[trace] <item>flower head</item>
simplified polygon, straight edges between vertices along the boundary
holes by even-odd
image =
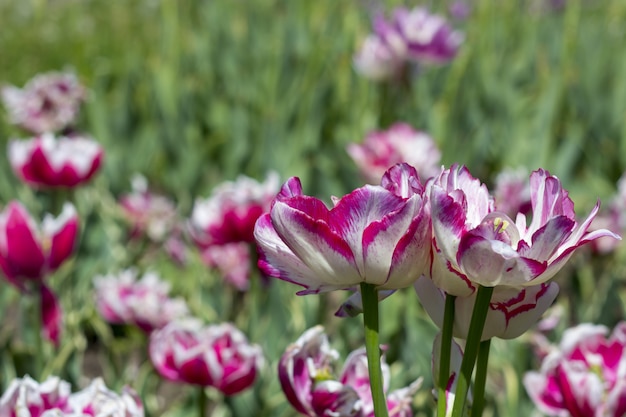
[[[137,281],[137,271],[128,268],[117,275],[98,276],[94,280],[96,296],[96,307],[101,316],[110,323],[135,325],[147,332],[162,328],[169,323],[188,314],[188,309],[184,300],[180,298],[173,299],[169,297],[170,285],[161,280],[157,274],[153,272],[145,273],[141,279]]]
[[[189,224],[192,237],[200,247],[205,248],[211,245],[239,242],[253,242],[253,231],[256,220],[264,213],[269,210],[271,202],[278,189],[278,176],[274,173],[270,173],[264,183],[260,183],[250,178],[242,176],[234,182],[226,182],[215,188],[211,196],[205,200],[197,199],[195,203]]]
[[[209,266],[218,270],[223,277],[225,281],[241,291],[248,291],[250,274],[250,249],[248,244],[244,242],[219,245],[212,245],[202,251],[202,260]]]
[[[9,113],[9,118],[11,122],[35,134],[61,131],[74,123],[79,112],[80,106],[86,97],[86,91],[79,83],[75,74],[52,72],[38,75],[28,82],[23,89],[11,86],[3,87],[1,93],[3,102]]]
[[[194,319],[186,319],[173,322],[151,334],[149,351],[151,360],[158,372],[164,377],[170,380],[203,386],[212,386],[227,395],[234,395],[250,387],[255,381],[264,360],[260,347],[249,343],[244,334],[230,323],[206,326]]]
[[[380,289],[396,289],[411,285],[424,271],[429,261],[431,226],[423,188],[415,169],[403,163],[392,168],[386,173],[381,186],[366,185],[335,201],[331,210],[319,199],[302,194],[302,189],[298,178],[288,180],[274,202],[270,212],[260,217],[256,225],[255,234],[260,253],[259,266],[264,273],[305,287],[299,294],[308,294],[354,287],[363,282],[376,285]]]
[[[403,56],[399,56],[389,44],[382,37],[372,34],[365,38],[361,47],[352,60],[355,70],[364,76],[375,81],[381,81],[390,79],[399,75],[405,66],[405,61]]]
[[[96,416],[125,417],[144,417],[144,411],[142,403],[138,396],[132,389],[125,387],[120,395],[108,389],[100,378],[93,380],[87,387],[80,391],[72,393],[69,383],[54,376],[49,377],[46,381],[39,383],[27,376],[20,379],[14,379],[0,399],[0,416],[33,417],[73,417]]]
[[[338,352],[331,348],[322,326],[316,326],[309,329],[294,343],[287,348],[279,363],[278,372],[282,388],[288,400],[299,413],[312,417],[320,417],[332,415],[364,417],[374,417],[373,399],[372,401],[366,353],[364,348],[358,349],[350,353],[339,376],[334,376],[334,364],[339,356]],[[411,399],[421,384],[421,377],[408,387],[391,392],[387,399],[388,409],[391,417],[402,417],[411,416]],[[388,365],[383,361],[382,367],[384,390],[387,391],[390,374]]]
[[[626,323],[622,322],[617,325],[611,336],[607,338],[608,329],[603,326],[582,324],[565,331],[559,347],[545,357],[539,372],[527,372],[523,381],[529,395],[537,407],[545,414],[559,417],[567,415],[575,416],[620,417],[626,414]]]
[[[518,213],[515,221],[505,214],[494,210],[493,202],[485,186],[471,176],[466,168],[454,166],[445,171],[430,184],[430,195],[435,254],[432,266],[431,275],[436,285],[452,295],[465,296],[473,294],[476,285],[491,286],[501,285],[515,287],[539,285],[548,281],[561,269],[577,248],[602,236],[609,236],[619,239],[617,235],[605,229],[588,232],[589,225],[598,211],[598,204],[580,225],[576,220],[573,203],[557,178],[541,168],[530,175],[532,219],[528,225],[525,214]]]
[[[103,148],[91,138],[86,136],[56,137],[52,134],[47,133],[28,140],[12,140],[8,146],[8,156],[13,170],[19,178],[28,184],[35,187],[64,187],[71,188],[88,181],[99,170],[103,157]]]
[[[395,164],[405,162],[414,167],[421,178],[430,178],[440,172],[439,162],[441,154],[432,138],[425,133],[413,129],[410,125],[403,123],[396,123],[386,130],[370,132],[362,144],[350,143],[346,149],[367,181],[371,183],[378,183],[386,171]]]

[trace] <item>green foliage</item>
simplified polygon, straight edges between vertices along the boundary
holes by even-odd
[[[147,175],[149,183],[176,199],[184,217],[189,213],[195,196],[207,196],[215,185],[243,173],[260,179],[273,169],[283,177],[300,176],[307,193],[322,196],[341,195],[363,183],[344,149],[348,143],[361,141],[367,132],[401,119],[433,135],[442,151],[444,164],[465,163],[473,174],[488,183],[504,167],[546,168],[561,178],[582,212],[615,192],[615,181],[626,168],[626,47],[624,27],[626,4],[620,0],[593,1],[571,0],[563,11],[534,12],[527,1],[476,1],[469,20],[460,24],[467,37],[458,57],[448,67],[419,69],[409,86],[380,86],[357,75],[352,68],[352,55],[370,29],[368,3],[360,0],[58,0],[0,1],[0,82],[21,86],[36,73],[70,68],[90,90],[80,127],[102,143],[106,151],[105,167],[89,188],[80,189],[73,197],[83,218],[81,244],[77,256],[53,277],[52,286],[62,294],[66,331],[61,349],[47,352],[49,372],[60,373],[79,386],[82,374],[102,374],[112,388],[131,382],[142,393],[149,415],[180,416],[193,412],[193,391],[159,382],[145,358],[145,336],[129,329],[113,329],[98,317],[90,301],[93,277],[134,265],[132,252],[114,200],[130,188],[129,178],[135,173]],[[343,302],[344,293],[296,298],[294,286],[276,281],[265,287],[257,282],[234,317],[253,342],[262,344],[269,363],[254,390],[233,399],[229,409],[215,396],[215,416],[294,416],[280,391],[275,371],[280,353],[306,329],[321,321],[328,328],[332,344],[345,353],[361,344],[361,319],[335,319],[331,313]],[[419,416],[431,415],[430,349],[435,330],[411,290],[396,294],[381,305],[382,341],[388,343],[394,388],[424,375],[425,385],[414,403]],[[610,266],[580,261],[575,276],[563,287],[576,321],[597,320],[612,324],[623,311],[623,261],[604,259]],[[185,296],[195,314],[211,323],[228,318],[232,296],[193,254],[190,263],[181,270],[161,254],[142,258],[139,268],[156,270],[173,284],[173,293]],[[488,416],[527,416],[532,408],[520,385],[520,376],[531,364],[524,340],[494,342]],[[0,202],[19,199],[38,215],[52,207],[44,193],[31,191],[14,179],[5,154],[0,155]],[[0,328],[0,389],[16,374],[8,349],[16,324],[3,318]],[[5,285],[0,287],[0,306],[6,311],[20,310],[17,292]],[[0,123],[0,147],[22,134],[3,119]]]

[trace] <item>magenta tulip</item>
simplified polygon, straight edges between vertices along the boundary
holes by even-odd
[[[86,136],[58,137],[48,133],[28,140],[14,140],[8,143],[8,156],[13,170],[21,180],[34,187],[58,187],[73,188],[90,180],[100,167],[103,157],[103,149],[96,141]]]
[[[544,358],[540,372],[528,372],[524,377],[523,381],[529,396],[541,411],[549,416],[620,417],[626,415],[626,323],[621,322],[614,330],[611,336],[607,338],[608,329],[604,326],[584,324],[565,330],[560,345]]]
[[[306,288],[298,293],[302,295],[355,287],[362,283],[374,284],[380,289],[395,289],[409,286],[426,270],[430,256],[431,225],[423,188],[415,169],[404,163],[392,168],[386,173],[381,186],[366,185],[335,201],[331,210],[319,199],[304,195],[298,178],[290,178],[276,198],[269,214],[263,215],[256,224],[255,235],[260,253],[259,267],[265,274],[297,284]]]
[[[252,386],[256,379],[264,360],[260,347],[249,343],[243,333],[231,324],[227,323],[203,327],[199,321],[190,318],[173,322],[151,334],[149,351],[151,360],[159,374],[169,380],[202,386],[212,386],[226,395],[234,395]]]
[[[211,196],[205,200],[197,199],[194,205],[189,225],[190,233],[197,245],[203,248],[213,245],[219,245],[229,243],[254,241],[253,233],[255,223],[260,216],[269,210],[271,202],[278,190],[278,176],[274,173],[270,173],[263,184],[242,175],[234,182],[226,182],[215,188]]]

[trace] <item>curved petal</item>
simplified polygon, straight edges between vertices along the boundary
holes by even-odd
[[[48,257],[48,267],[50,271],[57,269],[72,253],[75,247],[78,230],[78,218],[74,206],[69,203],[66,203],[60,216],[54,221],[48,221],[45,218],[43,228],[45,232],[50,232],[51,244],[50,251]]]
[[[324,213],[323,205],[318,199],[299,197],[290,200],[289,205],[281,201],[277,201],[271,211],[270,216],[276,233],[295,255],[315,274],[317,282],[338,287],[349,287],[362,282],[363,278],[359,275],[352,250],[340,235],[331,230]]]

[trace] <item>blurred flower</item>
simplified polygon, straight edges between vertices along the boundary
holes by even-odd
[[[161,242],[171,233],[175,226],[177,219],[176,207],[173,201],[164,196],[153,193],[148,190],[148,186],[146,178],[140,175],[135,175],[131,181],[133,192],[124,195],[120,198],[119,203],[127,219],[133,226],[132,236],[145,235],[154,242]]]
[[[172,321],[188,315],[188,307],[182,298],[173,299],[169,297],[170,285],[160,279],[155,272],[146,272],[141,279],[137,281],[137,270],[127,269],[116,275],[97,276],[94,280],[96,299],[96,307],[100,315],[108,322],[116,324],[132,324],[137,326],[148,333],[156,329],[160,329]]]
[[[459,21],[464,21],[470,16],[471,12],[471,7],[468,0],[457,0],[452,2],[449,6],[448,10],[451,16],[455,19]]]
[[[14,172],[22,180],[31,186],[40,187],[74,187],[87,181],[96,173],[102,163],[103,155],[103,148],[90,137],[77,135],[69,137],[56,137],[52,134],[48,133],[27,140],[13,140],[8,143],[8,157]]]
[[[289,179],[278,194],[270,212],[260,217],[256,225],[255,234],[260,254],[259,266],[266,275],[285,280],[306,287],[297,294],[302,295],[349,288],[365,282],[376,285],[380,289],[395,289],[409,286],[425,271],[430,257],[431,228],[423,187],[414,168],[406,164],[400,164],[391,168],[384,176],[381,186],[366,185],[339,199],[334,199],[334,207],[329,210],[321,200],[302,194],[302,188],[298,177]]]
[[[511,169],[506,169],[500,172],[496,177],[494,194],[495,206],[497,210],[503,212],[512,218],[516,217],[517,213],[521,213],[525,215],[531,214],[531,195],[529,183],[527,182],[528,172],[525,168],[520,168],[515,170]]]
[[[408,59],[427,64],[443,64],[453,59],[456,55],[459,47],[463,41],[463,34],[454,30],[446,19],[440,15],[432,14],[424,7],[416,7],[410,10],[403,8],[394,9],[391,24],[402,37],[406,46],[406,55]],[[375,32],[380,34],[380,26],[385,28],[389,25],[380,24],[375,26]]]
[[[539,372],[528,372],[524,377],[523,382],[530,397],[538,408],[544,413],[550,416],[573,416],[620,417],[626,415],[626,322],[621,322],[616,327],[611,336],[607,339],[608,329],[602,325],[582,324],[565,331],[559,346],[544,358]]]
[[[80,417],[88,416],[103,417],[144,417],[143,405],[137,394],[131,388],[124,388],[121,395],[109,390],[100,378],[94,380],[84,389],[75,393],[71,393],[70,384],[53,375],[42,383],[38,383],[28,376],[13,380],[0,399],[0,416],[7,417]]]
[[[38,75],[32,79],[21,89],[11,86],[3,87],[1,93],[3,102],[9,113],[10,122],[19,126],[35,134],[40,134],[48,132],[58,132],[70,126],[74,123],[79,112],[80,106],[86,97],[86,91],[79,83],[75,74],[69,73],[50,72]]]
[[[374,417],[373,401],[371,395],[366,353],[364,348],[353,351],[347,358],[338,380],[333,377],[333,362],[339,358],[338,352],[331,348],[323,327],[318,325],[307,330],[296,342],[289,346],[281,358],[278,367],[278,373],[281,386],[288,400],[299,413],[313,417],[320,417],[332,415],[367,417]],[[421,384],[421,377],[408,387],[394,391],[388,395],[387,401],[390,417],[411,417],[411,400]],[[389,366],[382,360],[382,367],[384,390],[387,391],[390,377]]]
[[[386,43],[384,39],[376,35],[370,35],[364,40],[360,49],[355,55],[353,59],[353,63],[355,70],[364,76],[373,80],[378,81],[386,80],[397,76],[401,73],[405,63],[404,57],[396,54],[392,47]]]
[[[516,338],[532,327],[552,304],[558,294],[559,286],[554,282],[521,288],[498,286],[494,289],[482,334],[481,340],[485,340],[495,337],[506,339]],[[438,327],[442,329],[444,316],[445,300],[445,292],[435,286],[431,279],[423,276],[416,281],[414,286],[421,303],[428,314]],[[458,338],[467,339],[471,317],[476,298],[476,293],[469,296],[455,297],[455,311],[453,336]]]
[[[248,243],[243,242],[239,243],[233,243],[221,245],[212,245],[202,251],[202,260],[209,266],[218,270],[223,277],[225,281],[241,291],[245,291],[249,289],[250,265],[250,249]]]
[[[205,200],[197,199],[194,205],[189,225],[191,235],[196,243],[203,249],[211,245],[218,245],[237,242],[254,242],[253,233],[254,225],[259,216],[268,211],[279,186],[277,173],[270,173],[263,184],[251,178],[241,176],[234,182],[226,182],[215,188],[211,196]]]
[[[493,202],[485,186],[471,176],[466,168],[454,165],[433,181],[430,188],[430,197],[435,251],[431,276],[438,287],[453,295],[467,296],[473,293],[477,284],[491,287],[501,285],[514,287],[539,285],[549,280],[561,269],[577,248],[602,236],[620,237],[607,230],[587,231],[599,208],[598,203],[582,224],[577,223],[572,202],[558,178],[541,169],[533,172],[530,177],[532,220],[528,226],[524,215],[519,212],[515,222],[504,213],[494,211]]]
[[[78,218],[74,206],[69,203],[65,204],[61,213],[56,219],[47,214],[39,228],[26,209],[18,201],[11,201],[0,214],[0,268],[8,280],[15,286],[24,291],[28,282],[42,282],[46,275],[56,270],[72,253],[74,249],[78,232]]]
[[[347,146],[347,151],[357,165],[367,182],[377,184],[387,170],[395,164],[405,162],[415,167],[420,177],[426,179],[438,174],[441,170],[439,163],[441,154],[432,138],[425,133],[413,129],[410,125],[403,123],[396,123],[386,130],[372,132],[366,136],[365,140],[362,144],[352,143]]]
[[[172,322],[165,327],[152,333],[149,348],[150,357],[159,374],[170,380],[203,386],[212,386],[226,395],[234,395],[248,388],[253,384],[264,361],[261,348],[248,342],[244,334],[230,323],[204,326],[196,319],[184,319]]]
[[[43,282],[45,277],[57,269],[72,253],[74,249],[78,232],[78,219],[74,206],[69,203],[65,204],[61,213],[56,219],[49,215],[44,218],[41,227],[37,226],[27,210],[17,200],[9,203],[0,214],[0,268],[8,281],[17,287],[23,293],[37,292],[39,297],[42,331],[46,338],[56,344],[59,342],[62,314],[60,306],[55,295]]]

